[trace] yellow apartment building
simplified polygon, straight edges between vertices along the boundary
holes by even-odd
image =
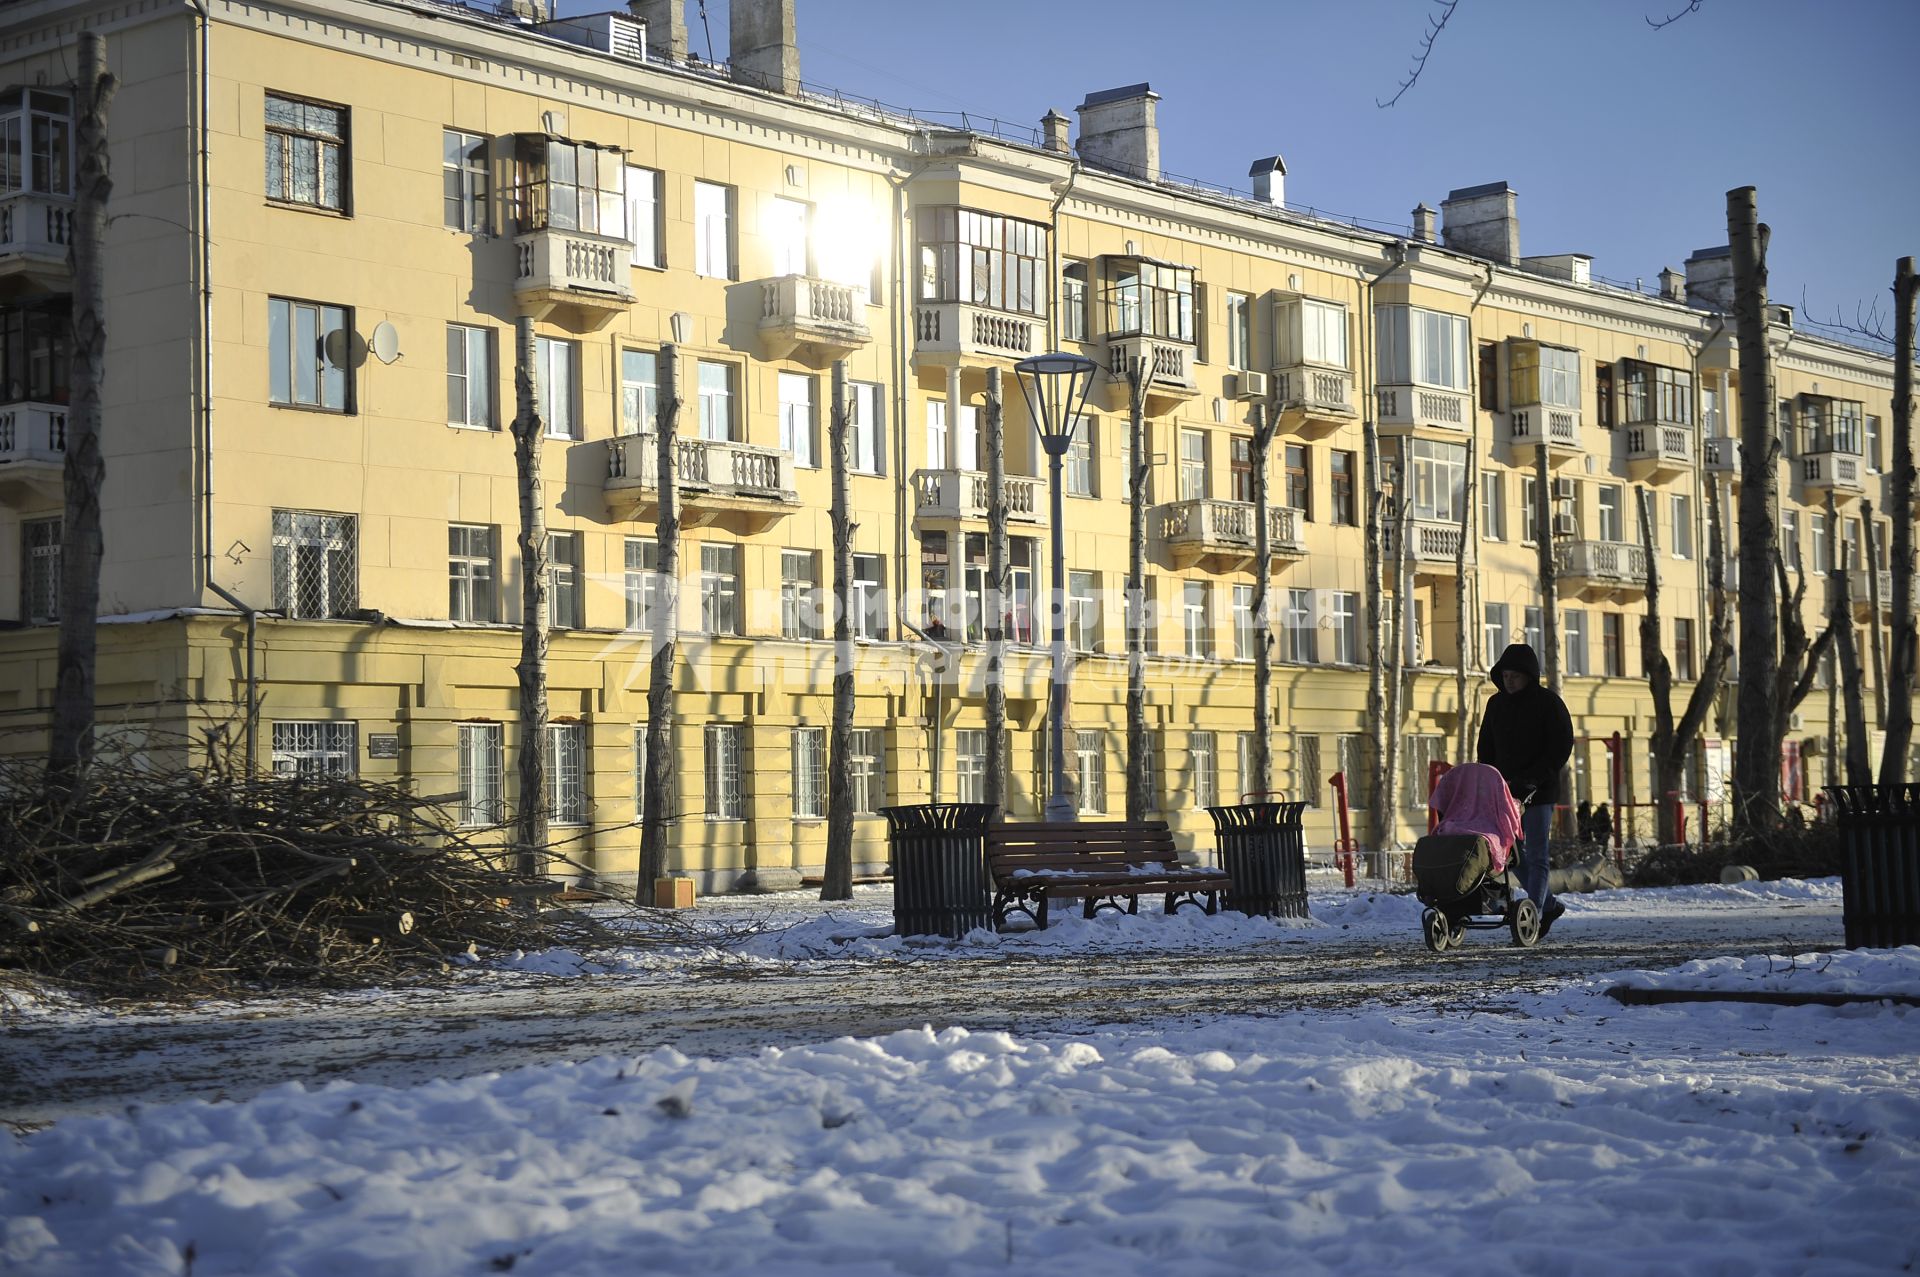
[[[1532,513],[1550,502],[1564,692],[1577,724],[1576,797],[1651,802],[1638,632],[1651,564],[1659,571],[1666,646],[1686,695],[1705,652],[1709,500],[1722,493],[1731,537],[1737,366],[1726,250],[1700,250],[1650,292],[1600,282],[1583,256],[1523,257],[1515,193],[1500,182],[1458,189],[1397,236],[1289,211],[1280,157],[1255,161],[1248,195],[1166,179],[1148,85],[1097,91],[1031,130],[945,127],[813,89],[801,79],[793,0],[733,0],[730,65],[689,57],[680,0],[555,21],[528,0],[19,0],[0,11],[0,362],[0,720],[8,753],[42,749],[54,669],[70,294],[75,40],[102,31],[113,73],[105,521],[99,686],[104,732],[131,748],[222,731],[268,771],[342,770],[412,783],[476,826],[497,823],[517,800],[518,516],[512,436],[517,321],[532,318],[554,604],[549,739],[556,840],[595,879],[632,880],[654,570],[661,348],[677,350],[676,478],[683,510],[671,867],[712,888],[791,885],[823,863],[831,657],[827,418],[835,362],[848,380],[859,696],[853,752],[859,869],[885,865],[884,805],[979,796],[984,765],[985,395],[999,370],[1007,434],[1010,809],[1032,816],[1043,798],[1049,536],[1045,468],[1011,369],[1024,355],[1066,348],[1102,366],[1064,473],[1073,773],[1083,812],[1125,810],[1122,604],[1128,542],[1126,361],[1148,360],[1151,803],[1190,846],[1212,847],[1205,807],[1248,791],[1254,643],[1274,643],[1275,786],[1307,801],[1309,846],[1332,844],[1331,776],[1362,771],[1366,712],[1364,505],[1376,489],[1406,515],[1405,545],[1381,563],[1409,662],[1396,832],[1422,827],[1427,761],[1454,756],[1463,652],[1471,719],[1496,649],[1543,632]],[[1824,566],[1843,544],[1883,573],[1891,361],[1799,330],[1775,308],[1783,534],[1816,630]],[[1281,422],[1270,456],[1271,610],[1255,619],[1250,429],[1263,408]],[[1788,795],[1808,799],[1829,776],[1834,743],[1824,688],[1797,715],[1781,770]],[[1697,747],[1687,799],[1723,796],[1732,689]],[[1858,572],[1861,649],[1885,637]],[[1369,414],[1382,442],[1377,474],[1361,446]]]

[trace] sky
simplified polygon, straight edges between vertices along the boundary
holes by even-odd
[[[965,112],[1033,127],[1050,106],[1070,115],[1089,92],[1145,81],[1158,93],[1164,171],[1245,191],[1252,161],[1277,152],[1286,159],[1288,203],[1405,231],[1418,201],[1437,208],[1450,190],[1503,179],[1517,191],[1523,254],[1590,253],[1596,276],[1631,284],[1682,264],[1693,249],[1726,244],[1725,192],[1755,185],[1762,220],[1772,225],[1771,298],[1817,320],[1887,317],[1896,259],[1920,253],[1920,170],[1898,138],[1911,136],[1911,57],[1920,44],[1920,4],[1910,0],[1711,0],[1658,31],[1648,23],[1685,9],[1687,0],[1460,0],[1417,83],[1389,110],[1375,104],[1394,96],[1438,7],[1427,0],[975,0],[958,7],[899,0],[797,0],[803,80],[925,114]],[[1757,130],[1740,129],[1727,107],[1737,74],[1758,78]],[[727,0],[706,2],[714,57],[726,55]],[[690,48],[707,53],[697,0],[687,0]],[[610,0],[559,0],[561,14],[606,11]]]

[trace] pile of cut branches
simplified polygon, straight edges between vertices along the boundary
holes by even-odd
[[[592,918],[549,904],[559,884],[516,868],[494,831],[463,830],[448,823],[437,804],[391,785],[338,776],[271,778],[235,776],[216,766],[173,772],[104,763],[94,766],[76,793],[48,795],[31,776],[0,797],[0,965],[102,993],[155,994],[288,986],[360,987],[445,969],[450,959],[482,950],[605,946],[616,938]]]
[[[1649,887],[1718,883],[1726,866],[1751,866],[1761,880],[1838,876],[1842,871],[1842,850],[1837,826],[1831,823],[1791,823],[1784,823],[1766,832],[1735,838],[1723,833],[1705,846],[1665,846],[1648,853],[1630,870],[1628,886]]]

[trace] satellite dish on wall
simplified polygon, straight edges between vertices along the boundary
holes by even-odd
[[[390,322],[383,321],[374,328],[371,339],[371,350],[382,363],[390,364],[401,356],[397,331]]]

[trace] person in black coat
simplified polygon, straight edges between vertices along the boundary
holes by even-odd
[[[1549,841],[1552,813],[1558,798],[1560,774],[1572,753],[1574,739],[1570,716],[1559,694],[1541,683],[1539,659],[1530,645],[1510,644],[1489,672],[1497,689],[1484,710],[1476,751],[1477,761],[1498,768],[1516,799],[1523,803],[1521,885],[1540,910],[1542,937],[1565,907],[1549,895]]]

